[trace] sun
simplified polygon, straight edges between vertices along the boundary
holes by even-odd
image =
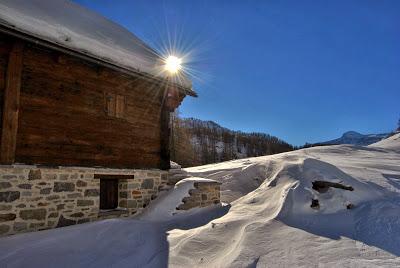
[[[175,56],[171,55],[170,56],[169,55],[165,61],[165,70],[172,74],[174,74],[178,72],[182,67],[181,65],[182,61],[181,59]]]

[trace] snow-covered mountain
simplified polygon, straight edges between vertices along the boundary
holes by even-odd
[[[339,138],[333,140],[317,143],[320,144],[326,145],[341,144],[350,144],[355,145],[366,146],[377,142],[388,137],[390,135],[389,133],[375,134],[362,134],[355,131],[350,131],[346,132]]]

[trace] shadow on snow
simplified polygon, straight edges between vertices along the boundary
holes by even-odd
[[[226,214],[230,210],[230,205],[216,206],[197,213],[184,213],[175,215],[172,220],[160,222],[132,219],[112,219],[43,231],[10,236],[0,239],[0,267],[112,267],[168,267],[169,245],[167,238],[169,231],[175,229],[190,229],[202,226]]]

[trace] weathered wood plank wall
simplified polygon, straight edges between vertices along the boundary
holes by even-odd
[[[99,166],[119,168],[159,168],[166,165],[161,158],[166,155],[161,153],[162,136],[161,131],[163,97],[166,86],[153,83],[84,61],[78,58],[31,44],[26,43],[24,49],[22,79],[20,97],[19,122],[16,147],[15,162],[29,164],[78,166]],[[4,72],[2,51],[6,45],[0,47],[0,74]],[[0,90],[4,82],[4,78],[0,75]],[[107,99],[109,95],[114,96],[114,100]],[[109,112],[110,107],[114,107],[115,111]]]

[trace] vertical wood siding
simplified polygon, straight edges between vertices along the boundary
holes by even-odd
[[[11,40],[7,37],[0,34],[0,138],[1,140],[2,126],[3,119],[2,121],[3,114],[4,96],[5,87],[6,75],[7,66],[9,58],[9,54],[13,40]]]
[[[12,45],[9,55],[6,74],[5,77],[5,84],[3,98],[2,134],[1,137],[0,158],[0,162],[6,164],[12,164],[15,160],[16,139],[18,128],[18,117],[19,111],[22,68],[23,52],[24,43],[16,40]]]

